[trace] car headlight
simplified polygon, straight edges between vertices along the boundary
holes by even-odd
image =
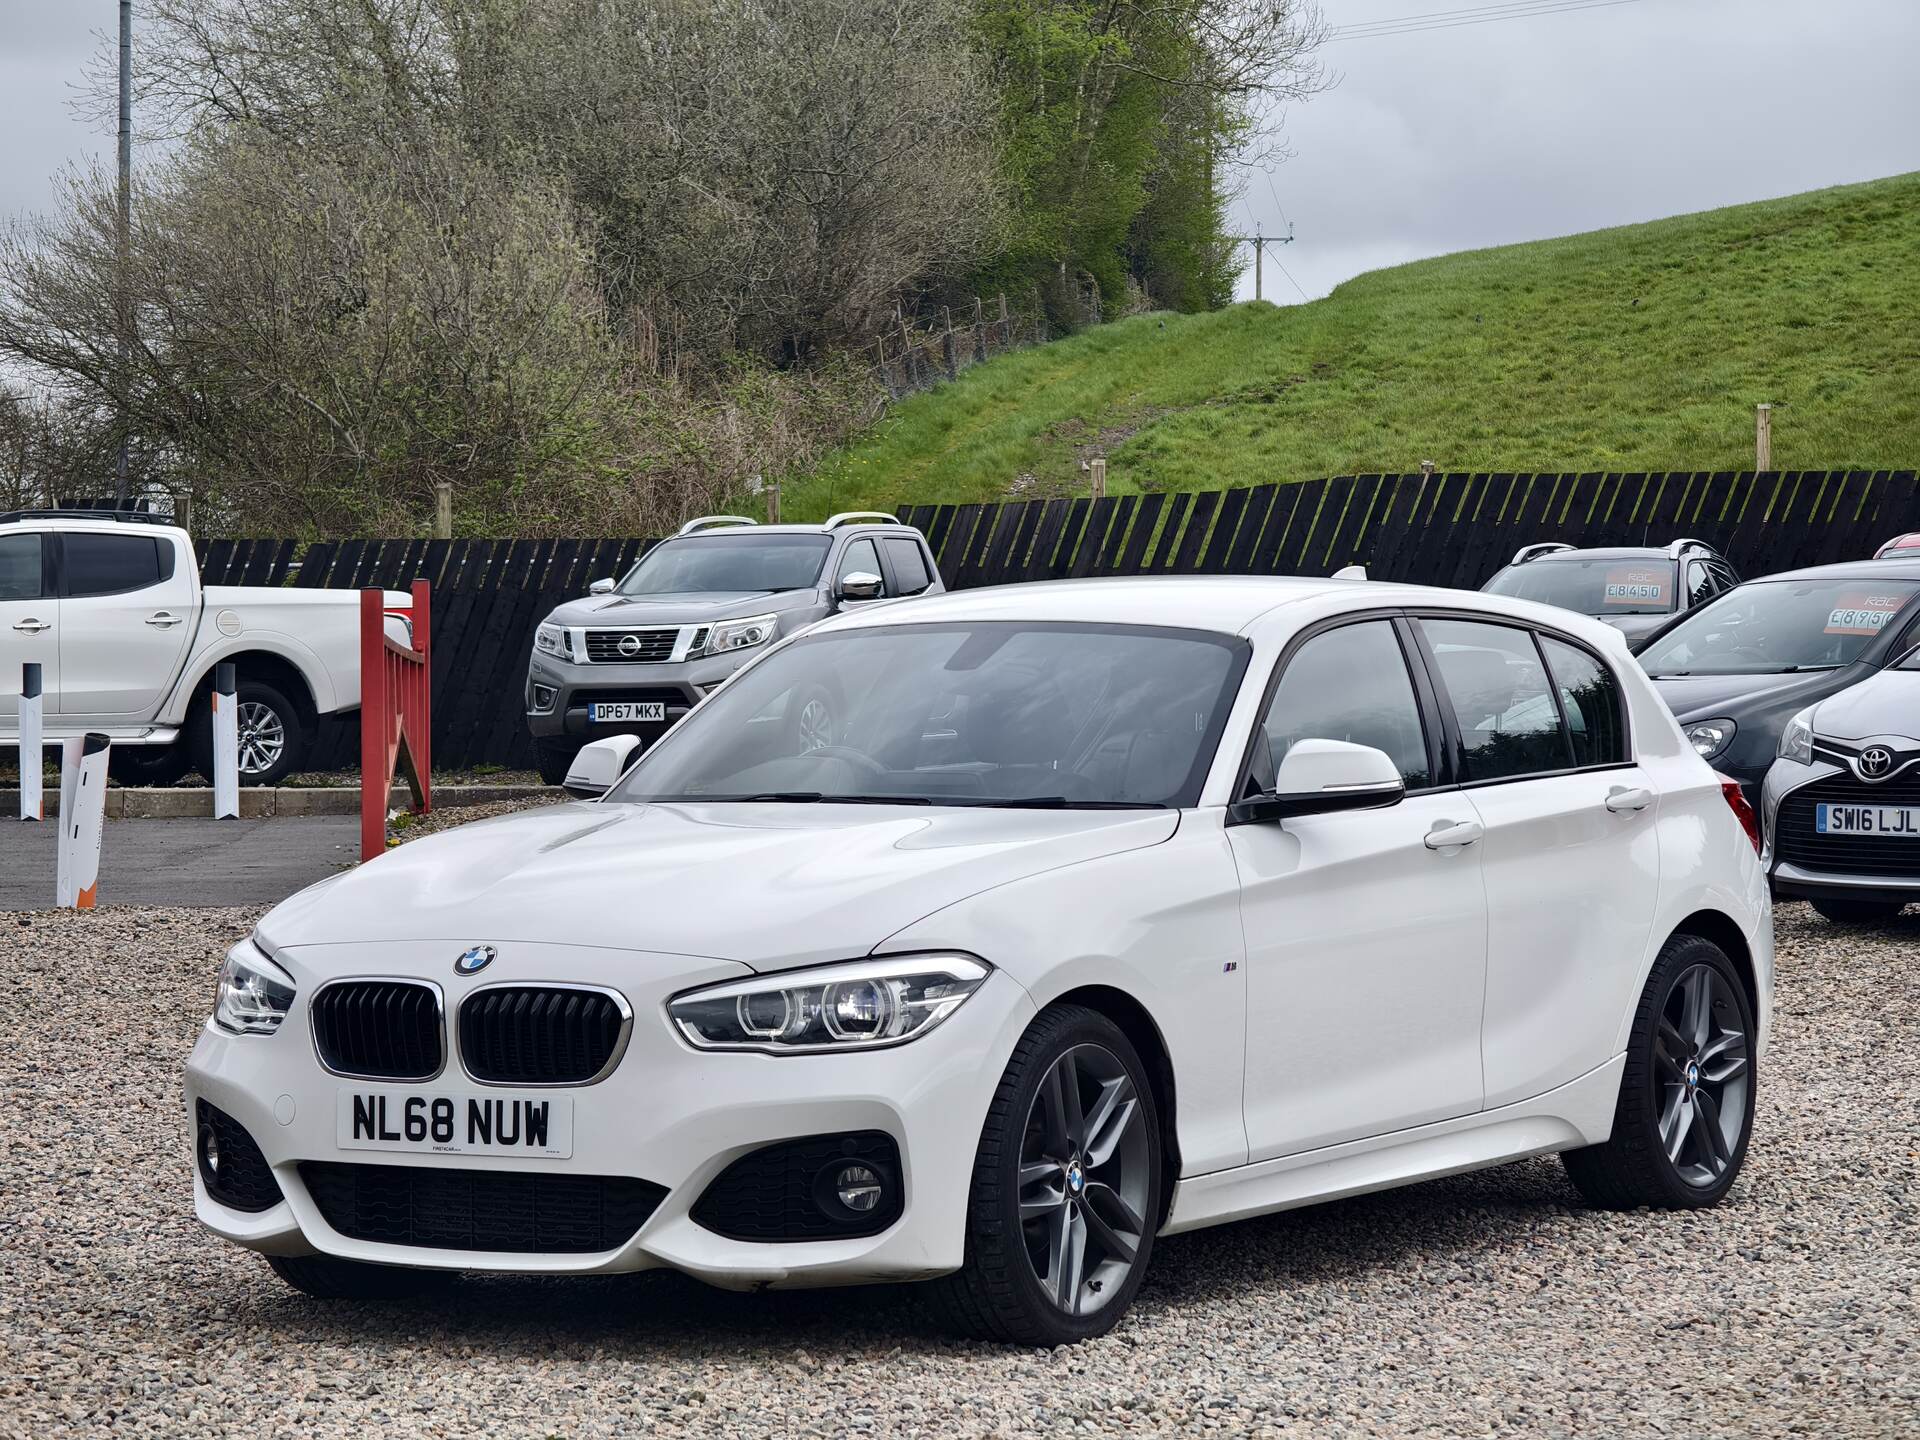
[[[1778,750],[1778,757],[1810,765],[1813,760],[1813,737],[1812,718],[1815,707],[1809,707],[1792,717],[1784,730]]]
[[[571,658],[572,646],[570,633],[563,627],[549,622],[542,622],[536,629],[534,643],[537,650],[559,658]]]
[[[292,979],[268,960],[250,939],[230,949],[218,973],[214,1021],[219,1028],[235,1034],[273,1034],[283,1022],[296,994]]]
[[[1687,740],[1702,758],[1711,759],[1723,752],[1731,742],[1736,730],[1735,721],[1722,718],[1698,722],[1687,727],[1685,732]]]
[[[703,654],[714,655],[756,647],[770,641],[777,632],[779,616],[775,614],[719,622],[711,627],[703,649]]]
[[[674,998],[667,1006],[672,1022],[690,1045],[702,1050],[750,1050],[777,1053],[833,1052],[893,1045],[919,1037],[937,1026],[979,988],[991,970],[986,963],[968,956],[923,954],[835,965],[707,987]]]

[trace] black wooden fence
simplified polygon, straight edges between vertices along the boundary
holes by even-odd
[[[1870,555],[1886,537],[1920,527],[1920,494],[1913,471],[1364,475],[1216,492],[902,508],[900,515],[926,532],[951,588],[1069,577],[1191,573],[1324,574],[1360,562],[1374,579],[1476,588],[1522,545],[1547,539],[1587,545],[1666,543],[1684,535],[1713,543],[1746,576]],[[202,547],[202,578],[208,584],[402,588],[417,577],[434,583],[435,760],[444,768],[531,763],[521,695],[533,628],[556,604],[585,594],[592,579],[621,574],[652,542],[643,539],[413,540],[322,541],[301,552],[292,540],[215,540]],[[319,761],[347,764],[352,752],[335,739]]]

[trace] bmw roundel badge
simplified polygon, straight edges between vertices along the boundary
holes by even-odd
[[[476,974],[485,968],[496,958],[497,952],[492,945],[476,945],[463,952],[454,963],[455,974],[466,976]]]

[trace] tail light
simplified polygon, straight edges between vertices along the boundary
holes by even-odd
[[[1724,799],[1740,823],[1756,853],[1760,853],[1762,848],[1761,826],[1758,815],[1747,798],[1740,782],[1716,772]]]

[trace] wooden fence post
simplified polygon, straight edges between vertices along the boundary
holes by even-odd
[[[435,517],[434,537],[445,540],[452,538],[452,486],[450,481],[441,480],[434,483]]]
[[[1090,462],[1091,498],[1095,500],[1104,499],[1106,492],[1106,478],[1107,462],[1104,457],[1094,457]]]
[[[1756,472],[1766,472],[1771,470],[1771,404],[1761,403],[1756,406]]]

